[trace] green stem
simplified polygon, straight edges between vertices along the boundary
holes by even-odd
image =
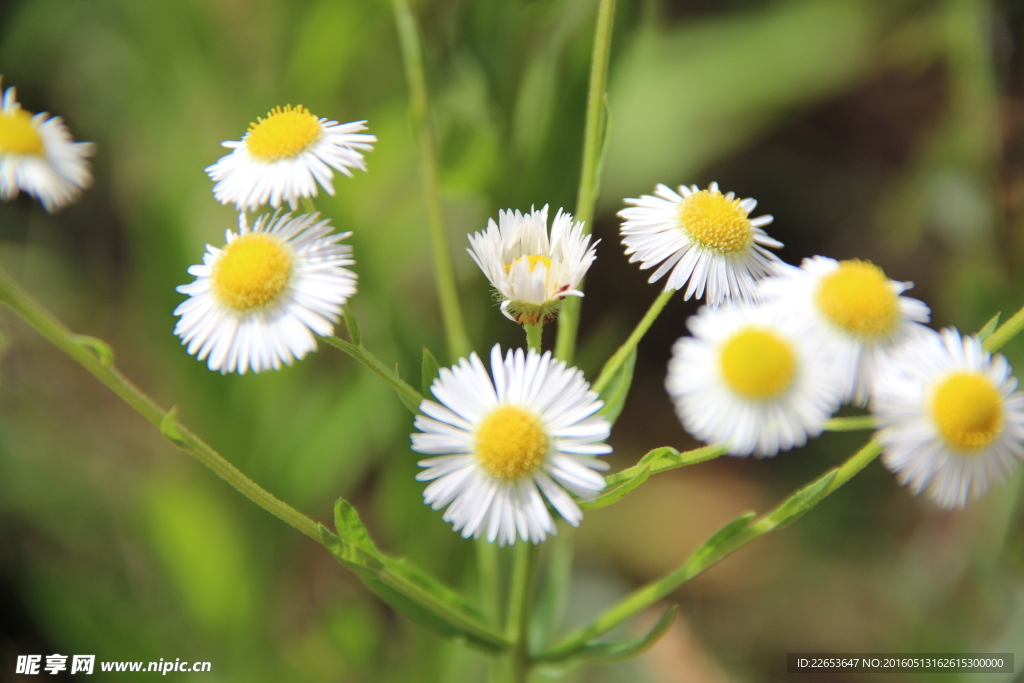
[[[525,324],[524,326],[526,333],[528,348],[536,351],[540,354],[542,347],[543,321],[536,324]]]
[[[305,212],[309,214],[317,213],[317,210],[313,200],[311,197],[301,197],[301,204]]]
[[[661,600],[681,586],[741,547],[780,526],[776,521],[776,515],[786,507],[787,500],[772,512],[762,516],[746,527],[744,531],[735,535],[727,542],[716,545],[710,552],[701,552],[704,548],[699,549],[676,571],[661,579],[652,582],[636,590],[620,602],[605,612],[594,622],[536,658],[542,661],[557,661],[611,630],[635,614]],[[854,476],[881,453],[881,444],[873,439],[840,467],[830,471],[816,481],[820,482],[834,476],[828,488],[820,498],[827,497]]]
[[[504,659],[502,683],[526,683],[532,664],[529,649],[529,629],[535,577],[539,552],[539,545],[521,540],[515,545],[516,555],[510,587],[508,611],[506,623],[506,639],[512,644]]]
[[[601,153],[608,67],[616,0],[601,0],[596,23],[585,119],[583,154],[575,215],[575,220],[584,222],[585,230],[591,230],[595,206],[599,191],[599,170]],[[573,362],[581,305],[581,297],[568,297],[564,303],[559,318],[555,356],[569,364]]]
[[[387,382],[399,395],[403,401],[414,413],[418,412],[418,406],[423,401],[423,396],[365,348],[362,344],[357,345],[337,337],[320,337],[324,342],[341,350],[360,362]]]
[[[1024,328],[1024,307],[1023,307],[996,329],[983,343],[984,349],[992,353],[995,352],[1020,333]]]
[[[592,389],[600,394],[625,362],[675,293],[676,290],[671,289],[662,292],[652,304],[642,319],[627,339],[609,359],[605,364]]]
[[[462,314],[443,212],[434,135],[429,113],[429,104],[421,43],[416,20],[406,0],[393,0],[393,7],[410,94],[410,116],[420,144],[421,168],[429,227],[432,241],[436,282],[449,352],[451,360],[467,356],[471,349]]]
[[[0,299],[39,333],[78,363],[151,423],[159,428],[177,447],[193,456],[253,502],[310,538],[322,543],[317,523],[277,498],[254,482],[200,439],[176,422],[174,410],[166,411],[136,387],[114,367],[110,350],[102,342],[72,334],[68,329],[17,285],[4,270],[0,267]]]
[[[876,422],[873,415],[862,415],[864,416],[840,417],[831,418],[825,422],[824,427],[825,431],[848,431],[871,430],[876,428]]]

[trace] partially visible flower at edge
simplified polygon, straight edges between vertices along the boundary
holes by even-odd
[[[20,191],[24,191],[38,199],[48,212],[53,212],[73,201],[81,191],[91,185],[92,179],[87,158],[95,150],[92,142],[74,142],[61,118],[44,113],[31,114],[23,110],[17,101],[15,87],[8,87],[5,92],[0,86],[0,200],[8,201],[17,197]]]
[[[987,353],[977,337],[962,337],[957,330],[949,328],[912,338],[891,355],[879,373],[871,405],[880,429],[878,436],[884,447],[882,461],[914,494],[924,491],[943,508],[961,508],[971,499],[985,495],[994,484],[1003,483],[1024,459],[1024,393],[1016,391],[1018,383],[1005,357]]]

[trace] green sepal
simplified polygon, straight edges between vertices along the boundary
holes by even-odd
[[[177,417],[178,409],[175,405],[165,414],[161,421],[160,430],[162,434],[180,448],[186,448],[188,444],[186,439],[178,424]]]
[[[379,551],[361,522],[355,509],[344,500],[339,500],[335,507],[335,522],[339,532],[337,536],[319,524],[320,537],[327,550],[350,570],[379,598],[400,613],[421,626],[443,637],[492,653],[508,648],[508,642],[503,635],[486,624],[478,612],[457,594],[417,568],[404,561],[388,557]]]
[[[650,631],[638,638],[612,642],[587,644],[573,651],[560,655],[557,659],[547,660],[542,657],[538,659],[539,668],[546,672],[560,674],[582,665],[603,664],[626,660],[637,656],[647,651],[670,629],[678,610],[677,604],[669,607]]]
[[[984,341],[993,334],[998,327],[1001,315],[1001,312],[997,312],[981,329],[977,335],[980,341]]]
[[[105,342],[97,338],[85,335],[75,334],[70,337],[75,343],[93,352],[102,366],[109,369],[114,367],[114,353],[111,347]]]
[[[613,425],[622,411],[632,382],[636,358],[636,349],[634,348],[621,366],[612,377],[600,395],[605,404],[599,413],[603,417]]]
[[[361,330],[357,322],[348,305],[344,305],[343,308],[343,318],[351,343],[357,346],[361,346]]]
[[[440,366],[436,358],[425,345],[423,348],[423,355],[421,375],[421,392],[424,397],[429,397],[431,394],[431,387],[434,381],[439,375]]]
[[[769,514],[758,520],[753,526],[759,534],[785,527],[800,517],[816,505],[831,492],[832,485],[839,472],[834,469],[816,481],[799,490],[778,506]]]

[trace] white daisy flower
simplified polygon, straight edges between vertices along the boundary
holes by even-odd
[[[251,230],[241,219],[238,233],[226,230],[226,244],[222,249],[208,245],[202,264],[187,269],[197,280],[176,290],[190,297],[173,311],[180,318],[174,330],[191,355],[206,361],[210,370],[242,374],[280,368],[316,349],[315,335],[331,335],[344,303],[356,292],[356,275],[345,267],[353,265],[350,246],[337,243],[352,233],[332,233],[327,220],[318,221],[319,214],[260,216]]]
[[[314,197],[318,194],[317,183],[333,196],[333,169],[351,177],[353,168],[365,171],[366,165],[361,151],[370,151],[376,137],[359,131],[366,130],[365,120],[343,124],[315,116],[302,106],[277,107],[251,125],[240,141],[228,141],[221,144],[233,150],[205,170],[215,183],[214,196],[220,203],[236,205],[239,211],[254,210],[266,203],[277,209],[286,200],[294,211],[300,198]]]
[[[1005,482],[1024,457],[1024,394],[1015,391],[1018,383],[1003,355],[991,356],[976,337],[963,338],[956,329],[945,329],[940,333],[931,332],[914,338],[899,348],[883,366],[876,380],[872,409],[881,428],[878,437],[884,446],[883,463],[896,474],[901,484],[909,486],[915,494],[925,490],[943,508],[963,507],[969,499],[983,496],[994,484]]]
[[[803,326],[776,307],[741,305],[731,305],[716,309],[704,307],[687,321],[693,336],[681,338],[674,346],[666,380],[666,388],[674,402],[678,417],[691,434],[709,443],[725,443],[732,455],[772,456],[781,451],[804,445],[809,437],[819,436],[825,422],[839,406],[838,376],[828,359],[806,334]]]
[[[89,186],[92,181],[87,157],[93,153],[93,143],[74,142],[60,117],[52,117],[45,113],[31,114],[23,110],[16,100],[15,88],[11,87],[2,92],[0,103],[0,199],[6,201],[16,198],[22,190],[38,199],[47,211],[52,212],[66,205],[75,199],[81,190]]]
[[[800,317],[819,344],[830,352],[843,373],[843,400],[866,406],[880,364],[888,353],[913,336],[925,333],[930,311],[920,300],[900,295],[914,284],[889,280],[881,268],[869,262],[857,260],[838,261],[822,256],[805,259],[800,268],[787,265],[781,266],[775,275],[758,282],[758,292],[766,302],[779,303],[792,315]]]
[[[699,190],[696,185],[678,187],[678,193],[661,183],[656,187],[655,196],[645,195],[638,199],[626,199],[625,203],[635,205],[618,213],[625,220],[620,229],[630,262],[641,261],[641,270],[661,264],[648,280],[653,283],[669,273],[664,290],[681,289],[688,283],[683,299],[699,298],[707,292],[706,303],[714,308],[728,299],[756,302],[755,281],[771,272],[774,264],[780,263],[779,259],[764,247],[781,248],[782,244],[768,236],[761,228],[773,221],[772,215],[748,218],[757,201],[751,198],[738,200],[733,193],[721,194],[717,183],[711,183],[708,190]]]
[[[440,403],[424,399],[414,425],[422,432],[411,435],[414,451],[437,456],[418,463],[427,469],[416,476],[419,481],[431,481],[424,491],[424,501],[436,510],[448,506],[443,518],[466,538],[483,536],[502,545],[515,543],[517,538],[537,544],[557,531],[544,499],[570,524],[577,527],[583,517],[580,508],[567,491],[589,500],[605,487],[605,478],[594,470],[608,470],[608,464],[593,457],[610,453],[612,448],[603,442],[611,432],[609,422],[595,414],[603,405],[579,371],[536,351],[509,350],[503,359],[498,344],[491,350],[491,377],[475,353],[450,369],[443,368],[430,389]]]
[[[536,324],[549,316],[566,296],[584,296],[577,288],[595,258],[595,244],[590,244],[591,236],[583,233],[583,222],[573,222],[572,215],[560,209],[553,220],[549,239],[547,223],[548,209],[546,204],[540,211],[534,210],[524,215],[517,210],[499,211],[498,223],[490,219],[486,230],[468,236],[471,246],[467,250],[503,299],[501,309],[506,317],[522,324]]]

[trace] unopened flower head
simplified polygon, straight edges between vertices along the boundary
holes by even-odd
[[[713,308],[730,299],[751,302],[756,300],[755,281],[771,272],[773,265],[781,262],[765,247],[780,248],[782,244],[768,236],[761,228],[773,221],[772,216],[748,217],[757,204],[755,199],[737,199],[733,193],[721,194],[717,183],[711,183],[708,190],[699,190],[696,185],[679,187],[677,192],[662,184],[658,185],[654,194],[624,201],[632,205],[617,214],[625,220],[621,227],[622,240],[631,262],[641,261],[641,269],[657,268],[648,281],[654,282],[667,275],[665,290],[686,288],[684,299],[706,295],[706,303]]]
[[[224,248],[208,247],[202,264],[187,269],[197,280],[176,289],[190,297],[173,312],[180,317],[174,331],[190,353],[207,362],[209,369],[226,373],[261,372],[300,359],[316,348],[315,335],[331,335],[341,312],[341,307],[356,292],[356,275],[345,267],[353,265],[350,246],[337,243],[352,233],[332,233],[327,220],[318,220],[318,213],[296,216],[275,214],[260,216],[251,230],[242,219],[238,233],[228,230]]]
[[[1024,457],[1024,394],[1016,391],[1017,382],[1006,359],[1001,355],[990,356],[977,337],[964,338],[953,328],[914,337],[904,344],[887,360],[879,373],[871,403],[880,428],[879,437],[884,447],[882,462],[896,474],[900,482],[919,494],[923,490],[943,508],[963,507],[968,500],[982,496],[995,484],[1005,482]]]
[[[46,210],[52,212],[73,201],[82,190],[92,183],[87,157],[94,151],[92,143],[73,141],[61,118],[42,113],[33,115],[23,110],[17,101],[15,89],[11,87],[4,90],[0,88],[0,190],[0,199],[6,201],[16,198],[21,190],[37,198]]]
[[[214,197],[222,203],[235,205],[240,211],[253,210],[267,204],[276,208],[286,201],[294,211],[300,198],[317,196],[317,183],[330,195],[334,194],[332,169],[351,177],[353,169],[367,170],[362,152],[371,150],[376,137],[359,132],[367,129],[363,120],[344,124],[317,117],[302,106],[277,107],[251,125],[240,141],[227,141],[222,145],[233,150],[205,170],[214,182]]]
[[[487,230],[469,235],[471,247],[467,250],[503,299],[501,310],[509,318],[522,324],[535,324],[553,315],[556,308],[566,296],[584,296],[577,288],[595,258],[595,243],[591,245],[591,235],[583,233],[583,223],[573,222],[572,215],[559,210],[552,223],[549,238],[548,229],[548,205],[524,215],[517,210],[500,211],[497,224],[490,218]]]
[[[594,457],[612,452],[604,441],[610,433],[610,423],[596,414],[603,405],[579,371],[553,359],[549,353],[508,351],[503,359],[499,345],[492,348],[490,375],[475,353],[450,369],[444,368],[430,390],[439,403],[424,399],[414,425],[421,431],[412,435],[413,450],[437,456],[419,462],[425,469],[416,479],[431,482],[424,491],[424,501],[436,510],[448,506],[443,518],[466,538],[483,536],[502,545],[515,543],[517,538],[537,544],[556,530],[544,499],[569,523],[576,527],[582,519],[581,510],[568,492],[589,500],[605,487],[605,479],[596,470],[608,470],[607,463]]]
[[[889,280],[882,269],[869,262],[857,260],[838,261],[821,256],[803,260],[801,267],[781,266],[776,274],[759,282],[758,292],[765,301],[779,305],[804,322],[819,345],[829,350],[842,372],[843,398],[866,406],[878,368],[887,354],[910,337],[924,333],[926,329],[922,324],[929,321],[929,309],[922,301],[902,295],[913,283]]]
[[[837,375],[828,358],[806,335],[803,327],[776,307],[741,305],[730,305],[716,309],[704,307],[687,322],[693,336],[677,340],[669,365],[666,387],[675,404],[676,412],[684,426],[690,433],[709,443],[725,443],[732,455],[770,456],[805,444],[808,437],[820,435],[824,424],[840,404]]]

